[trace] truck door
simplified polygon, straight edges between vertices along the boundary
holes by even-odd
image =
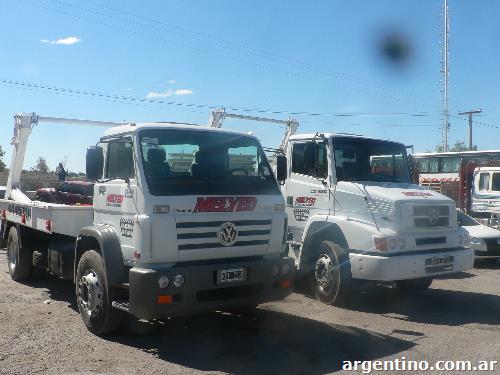
[[[290,178],[285,181],[284,194],[286,202],[286,208],[289,219],[289,227],[294,236],[294,240],[299,241],[302,239],[303,231],[308,219],[314,215],[329,213],[329,198],[328,167],[327,144],[310,141],[297,141],[291,143],[291,155]]]
[[[120,241],[123,255],[125,260],[133,260],[133,246],[134,218],[137,212],[136,206],[137,200],[137,187],[135,169],[133,159],[133,142],[121,139],[116,141],[110,141],[105,147],[105,154],[103,182],[96,183],[94,190],[94,207],[95,211],[94,220],[95,224],[108,224],[113,227]]]

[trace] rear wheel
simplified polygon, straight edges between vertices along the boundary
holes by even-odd
[[[395,282],[398,289],[406,293],[421,293],[425,291],[429,288],[432,283],[433,279],[431,278],[424,278],[422,279],[400,280]]]
[[[18,230],[15,226],[10,227],[7,243],[7,247],[8,269],[12,279],[18,281],[28,279],[31,274],[32,268],[32,252],[30,248],[21,246]]]
[[[103,261],[101,255],[93,250],[89,250],[82,255],[78,264],[76,279],[76,294],[78,307],[83,321],[89,331],[97,335],[101,335],[115,331],[121,326],[127,313],[112,307],[113,290],[107,284]]]
[[[315,259],[313,275],[315,295],[320,301],[326,304],[334,304],[338,305],[346,302],[348,294],[350,290],[352,281],[351,268],[348,253],[341,247],[337,244],[331,241],[321,241],[320,248],[318,254]]]

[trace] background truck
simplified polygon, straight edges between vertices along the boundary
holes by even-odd
[[[278,179],[283,181],[282,188],[289,220],[289,235],[290,254],[295,260],[299,275],[311,275],[315,292],[319,300],[328,303],[338,303],[348,298],[352,280],[393,282],[404,291],[421,291],[429,287],[435,276],[464,271],[473,268],[473,253],[469,246],[469,238],[466,231],[458,226],[454,201],[438,193],[412,183],[410,166],[404,145],[400,143],[346,134],[322,133],[294,135],[299,125],[295,120],[277,120],[230,114],[219,108],[211,114],[210,125],[218,128],[225,117],[254,120],[286,125],[286,132],[276,157]],[[288,163],[285,175],[282,175],[286,159]]]
[[[472,151],[416,154],[412,155],[413,168],[416,182],[432,190],[442,193],[455,201],[459,209],[472,216],[483,224],[500,230],[500,150],[487,150],[485,151]]]
[[[7,244],[8,266],[12,279],[20,281],[29,277],[33,267],[45,269],[62,278],[74,280],[78,309],[87,328],[98,335],[118,329],[126,312],[144,320],[208,310],[255,307],[259,303],[283,298],[290,293],[294,271],[294,260],[285,256],[287,220],[282,196],[261,146],[255,137],[234,132],[174,123],[122,124],[37,116],[33,114],[15,115],[14,147],[5,198],[0,201],[3,237]],[[29,200],[21,190],[20,177],[28,139],[32,129],[40,122],[110,126],[97,145],[88,148],[86,158],[87,177],[95,182],[92,206],[67,205]]]

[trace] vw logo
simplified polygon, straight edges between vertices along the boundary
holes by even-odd
[[[236,241],[238,236],[238,232],[236,226],[231,222],[224,222],[220,227],[218,231],[217,236],[220,242],[223,246],[232,246]]]
[[[437,209],[432,208],[429,211],[428,219],[431,226],[433,226],[437,224],[439,219],[439,213]]]

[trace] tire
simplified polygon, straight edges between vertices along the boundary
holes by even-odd
[[[22,248],[18,231],[17,226],[11,226],[9,230],[7,246],[8,269],[13,281],[20,281],[28,279],[30,277],[32,269],[32,249],[26,246]]]
[[[351,267],[347,251],[332,241],[321,241],[319,251],[314,259],[313,268],[313,288],[317,299],[325,304],[338,305],[344,304],[347,300],[351,288],[352,280]]]
[[[127,313],[112,307],[113,296],[113,289],[108,286],[107,283],[103,260],[100,254],[92,249],[84,253],[80,259],[78,264],[76,278],[76,296],[78,308],[83,321],[88,330],[97,335],[102,335],[113,332],[119,329],[123,323]]]
[[[419,279],[401,280],[395,282],[398,289],[403,292],[408,294],[421,293],[425,291],[429,288],[432,283],[433,279],[431,278],[423,278]]]

